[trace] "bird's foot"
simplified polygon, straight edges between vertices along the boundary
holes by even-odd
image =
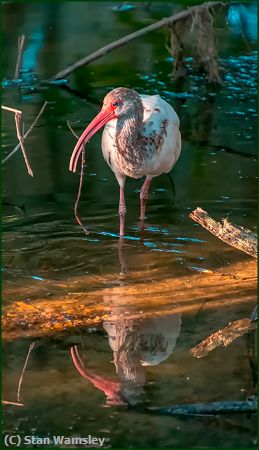
[[[120,222],[120,238],[124,237],[124,228],[125,222],[126,208],[120,208],[119,212]]]
[[[140,217],[139,226],[140,231],[144,231],[145,229],[145,221],[146,217],[142,218],[143,217]]]
[[[124,236],[124,217],[122,220],[121,218],[120,216],[120,234],[119,232],[120,238],[123,238]]]
[[[120,237],[123,237],[124,235],[124,227],[126,212],[126,206],[124,196],[124,187],[120,187],[120,194],[119,209],[120,225]]]

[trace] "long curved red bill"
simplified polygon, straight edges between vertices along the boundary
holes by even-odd
[[[78,160],[83,149],[86,144],[97,131],[101,128],[109,121],[116,117],[114,109],[102,108],[101,110],[84,131],[80,137],[73,151],[70,161],[69,170],[75,173],[77,166]]]

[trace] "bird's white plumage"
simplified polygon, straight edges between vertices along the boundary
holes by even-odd
[[[134,178],[140,178],[146,175],[151,178],[170,171],[177,161],[179,157],[181,149],[181,137],[179,129],[180,122],[176,113],[170,104],[169,104],[158,95],[151,96],[145,95],[140,95],[144,110],[143,126],[140,134],[146,139],[148,152],[147,156],[143,161],[143,166],[130,176]],[[102,136],[102,150],[104,158],[113,171],[120,185],[123,186],[127,175],[122,169],[118,169],[116,162],[116,146],[115,141],[117,119],[113,119],[106,124]]]

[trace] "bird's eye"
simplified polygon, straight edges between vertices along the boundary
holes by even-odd
[[[120,105],[120,101],[118,100],[113,102],[113,106],[119,106]]]

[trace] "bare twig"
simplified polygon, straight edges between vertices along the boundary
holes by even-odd
[[[38,115],[37,115],[29,129],[27,130],[23,137],[23,141],[27,138],[30,133],[43,113],[48,102],[46,101],[42,107]],[[15,148],[2,160],[2,166],[6,162],[20,149],[21,145],[20,141]],[[7,107],[3,107],[1,108],[8,109]]]
[[[9,405],[19,406],[23,406],[25,405],[19,402],[14,402],[2,400],[2,404]]]
[[[225,347],[227,346],[237,338],[242,336],[247,333],[256,329],[256,322],[250,319],[246,318],[244,319],[238,320],[231,322],[224,328],[219,330],[208,337],[191,349],[190,351],[193,356],[199,358],[206,356],[209,352],[218,347],[222,345]]]
[[[256,234],[242,227],[237,227],[232,225],[227,219],[223,219],[221,223],[217,222],[210,217],[207,212],[199,207],[190,213],[189,217],[201,225],[217,237],[226,243],[256,258],[257,256],[257,238]]]
[[[87,235],[88,234],[89,234],[88,230],[85,228],[78,215],[78,207],[82,189],[83,181],[84,170],[85,158],[85,148],[83,148],[82,153],[81,168],[80,175],[80,179],[77,197],[74,207],[74,211],[75,217],[78,223]]]
[[[78,207],[82,189],[83,181],[84,170],[85,158],[85,148],[83,148],[82,153],[81,168],[80,175],[80,179],[77,197],[74,207],[74,211],[75,217],[78,223],[87,235],[89,233],[82,223],[81,220],[78,215]],[[67,121],[67,124],[70,130],[76,139],[79,139],[79,137],[74,131],[69,121]]]
[[[34,347],[34,343],[33,341],[30,345],[25,362],[20,376],[19,381],[17,392],[17,401],[20,402],[20,392],[23,379],[24,373],[26,369],[28,362],[30,354]]]
[[[25,36],[24,34],[20,36],[19,35],[18,42],[18,52],[16,66],[15,70],[14,79],[17,80],[18,78],[21,66],[22,57],[25,40]]]
[[[79,139],[79,135],[77,135],[75,131],[73,129],[70,122],[67,120],[67,123],[68,127],[76,139]]]
[[[87,235],[89,233],[82,223],[82,222],[79,216],[78,215],[78,208],[79,202],[81,195],[83,183],[84,170],[85,158],[85,148],[83,148],[82,155],[81,169],[80,176],[80,180],[78,190],[77,197],[74,208],[75,217],[77,221],[77,222]],[[75,132],[72,127],[69,121],[67,119],[67,125],[73,135],[77,139],[79,139],[79,137]]]
[[[33,177],[33,172],[31,168],[27,157],[26,152],[24,145],[24,139],[21,132],[21,118],[22,114],[15,113],[15,121],[16,127],[17,137],[20,143],[21,148],[26,165],[29,175]]]
[[[78,190],[77,197],[74,208],[74,212],[77,222],[87,235],[89,233],[82,223],[82,222],[79,216],[78,215],[78,208],[79,202],[81,195],[83,183],[84,170],[85,158],[85,147],[83,147],[82,154],[80,178]],[[77,139],[79,139],[79,137],[75,132],[71,126],[70,122],[67,119],[67,125],[73,135]]]
[[[172,24],[189,16],[195,14],[200,7],[200,5],[196,5],[185,10],[179,13],[163,19],[155,23],[141,29],[124,37],[113,42],[103,47],[89,55],[79,60],[65,69],[59,72],[52,77],[51,80],[60,79],[64,78],[70,74],[75,70],[80,67],[84,65],[94,61],[99,58],[108,53],[112,50],[120,47],[135,39],[148,33],[152,31],[160,29],[169,24]],[[207,8],[226,7],[226,3],[220,2],[209,2],[202,5],[207,6]]]

